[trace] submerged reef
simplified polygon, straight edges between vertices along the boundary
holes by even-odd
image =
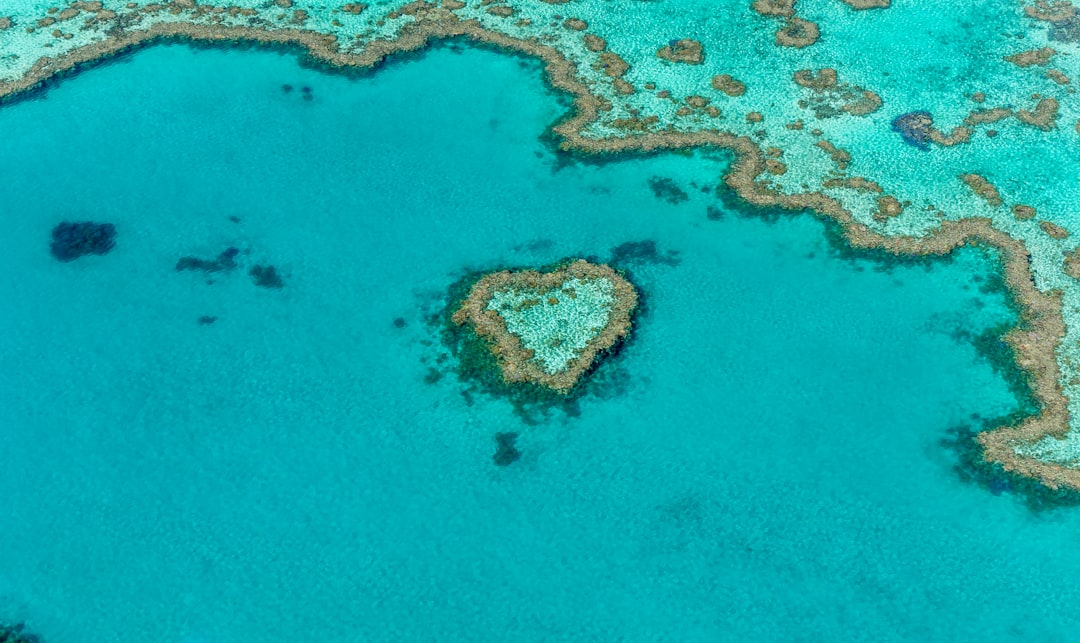
[[[177,262],[175,266],[175,271],[201,271],[205,273],[209,273],[221,271],[229,271],[235,269],[238,265],[236,259],[240,252],[238,248],[232,247],[228,247],[215,258],[211,260],[190,256],[181,257]]]
[[[494,438],[496,443],[496,451],[492,458],[495,465],[503,467],[507,466],[518,460],[522,454],[516,447],[516,442],[519,434],[515,432],[500,432],[495,434]]]
[[[505,382],[537,384],[561,394],[569,392],[600,356],[625,337],[631,331],[631,316],[637,305],[638,295],[632,284],[609,266],[579,260],[549,272],[527,271],[500,271],[489,274],[478,280],[451,319],[458,326],[469,324],[477,335],[486,341]]]
[[[62,222],[52,229],[52,238],[50,249],[52,256],[60,262],[69,262],[89,254],[105,255],[115,247],[116,230],[114,225],[109,223],[79,222]]]
[[[284,282],[277,270],[274,266],[270,265],[265,266],[259,265],[255,265],[250,269],[249,273],[255,285],[260,287],[272,289],[279,289],[284,287]]]
[[[19,623],[11,625],[0,623],[0,643],[41,643],[42,639],[37,635],[26,631],[24,623]]]
[[[1074,231],[1080,190],[1072,155],[1080,127],[1080,102],[1072,82],[1080,73],[1080,22],[1076,5],[1066,0],[989,0],[984,7],[998,22],[978,34],[980,75],[969,75],[965,64],[932,67],[934,92],[927,92],[926,59],[911,55],[908,38],[879,38],[875,47],[862,47],[846,34],[890,29],[907,21],[928,26],[934,61],[967,60],[972,56],[964,14],[949,3],[892,3],[887,0],[831,0],[840,11],[810,10],[795,0],[731,0],[675,7],[687,18],[669,29],[663,20],[650,21],[660,33],[643,46],[633,29],[613,28],[606,3],[509,0],[468,4],[457,0],[391,0],[384,4],[249,0],[145,3],[99,0],[51,6],[31,2],[5,3],[0,21],[0,102],[36,95],[56,78],[144,44],[173,39],[232,45],[244,43],[302,48],[309,65],[369,71],[394,54],[420,50],[435,41],[457,38],[541,59],[549,85],[573,98],[570,110],[546,135],[564,150],[608,156],[697,148],[723,148],[735,155],[722,184],[749,205],[777,207],[827,219],[852,248],[906,256],[943,255],[966,243],[997,247],[1003,258],[1004,280],[1021,313],[1019,326],[1005,335],[1038,400],[1034,414],[978,433],[982,457],[1049,487],[1080,489],[1080,313],[1080,283]],[[655,3],[640,3],[644,18],[672,9]],[[803,70],[809,62],[827,60],[837,69]],[[718,8],[733,20],[716,21]],[[866,117],[883,109],[889,118]],[[910,145],[927,152],[912,156]]]

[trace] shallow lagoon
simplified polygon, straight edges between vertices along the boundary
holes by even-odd
[[[940,444],[951,427],[1010,412],[1016,404],[1002,378],[961,337],[1012,319],[1001,294],[979,291],[993,277],[994,261],[973,249],[931,269],[839,257],[812,218],[745,216],[713,195],[727,157],[702,152],[591,165],[555,155],[540,135],[564,110],[531,62],[489,52],[444,48],[356,79],[301,68],[290,54],[158,46],[86,73],[35,99],[0,108],[0,172],[6,186],[0,254],[1,284],[0,404],[5,525],[0,541],[0,597],[9,620],[25,619],[49,641],[469,640],[1012,639],[1064,640],[1076,626],[1076,512],[1032,513],[1014,498],[964,483],[951,471],[957,456]],[[543,265],[572,254],[608,258],[616,245],[646,239],[679,261],[629,265],[648,305],[631,344],[596,374],[612,386],[536,426],[525,425],[505,401],[463,397],[455,377],[430,377],[440,350],[424,320],[462,273],[508,265]],[[49,229],[63,219],[110,221],[118,227],[117,247],[110,254],[61,265],[48,255]],[[209,275],[173,269],[180,256],[212,257],[231,245],[240,248],[244,269]],[[519,431],[522,459],[503,469],[492,464],[496,431]],[[245,272],[253,264],[276,265],[285,288],[259,289]],[[652,189],[670,178],[683,193]]]

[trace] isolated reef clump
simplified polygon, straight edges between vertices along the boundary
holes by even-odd
[[[175,271],[201,271],[207,273],[222,271],[229,271],[235,269],[238,265],[236,259],[240,252],[238,248],[234,247],[229,247],[222,251],[214,260],[203,259],[192,256],[185,256],[180,258],[175,265]]]
[[[520,458],[521,454],[520,450],[516,446],[516,442],[519,434],[515,432],[497,432],[494,437],[496,444],[496,451],[493,457],[493,461],[496,466],[506,467],[516,461]]]
[[[503,379],[507,384],[522,383],[541,385],[563,395],[573,390],[598,359],[629,334],[638,297],[635,287],[611,267],[579,259],[549,271],[498,271],[485,275],[474,284],[451,319],[458,326],[469,325],[495,358]]]
[[[52,238],[50,249],[52,256],[60,262],[69,262],[88,254],[105,255],[115,247],[116,228],[112,223],[78,222],[64,222],[57,225],[52,231]]]
[[[929,150],[933,125],[933,119],[931,113],[923,110],[918,110],[899,115],[891,123],[892,130],[900,134],[904,141],[923,150]]]
[[[666,177],[654,176],[649,179],[649,186],[655,196],[673,205],[683,203],[689,199],[689,194],[678,186],[678,185],[673,179]]]
[[[278,289],[283,288],[284,284],[283,280],[275,267],[271,265],[264,266],[260,265],[255,265],[249,270],[249,274],[252,278],[256,286],[272,289]]]

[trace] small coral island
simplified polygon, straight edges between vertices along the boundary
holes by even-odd
[[[549,272],[504,270],[487,274],[476,282],[452,317],[453,323],[459,326],[469,325],[479,338],[483,339],[494,358],[506,384],[527,383],[539,385],[560,394],[569,393],[602,353],[612,348],[630,332],[632,314],[638,303],[638,294],[633,285],[609,266],[577,260]]]

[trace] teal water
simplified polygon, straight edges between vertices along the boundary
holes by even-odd
[[[158,46],[67,81],[43,97],[0,108],[0,175],[5,183],[0,242],[0,387],[3,526],[0,542],[0,619],[25,620],[48,641],[495,640],[1068,640],[1077,625],[1078,519],[1074,510],[1035,515],[1015,499],[964,482],[951,470],[957,456],[939,443],[951,427],[1010,412],[1016,404],[1003,379],[961,336],[1013,319],[1001,293],[979,290],[994,276],[994,259],[973,248],[934,266],[892,266],[838,256],[811,217],[745,217],[712,193],[728,159],[709,151],[590,165],[554,155],[540,135],[565,109],[543,86],[537,65],[487,51],[441,49],[356,80],[302,68],[290,54]],[[440,350],[424,318],[464,272],[506,265],[543,265],[569,255],[609,256],[615,245],[644,239],[678,253],[679,262],[629,266],[648,303],[631,343],[596,375],[619,385],[581,401],[580,413],[526,426],[505,400],[477,397],[470,406],[454,376],[424,382]],[[116,250],[62,265],[48,255],[49,230],[62,219],[112,221],[119,231]],[[236,245],[245,268],[212,276],[173,270],[180,256],[210,257]],[[519,431],[522,459],[506,468],[493,466],[494,432]],[[284,276],[280,291],[255,287],[245,266],[270,263]],[[669,204],[649,188],[653,177],[671,178],[688,195]]]

